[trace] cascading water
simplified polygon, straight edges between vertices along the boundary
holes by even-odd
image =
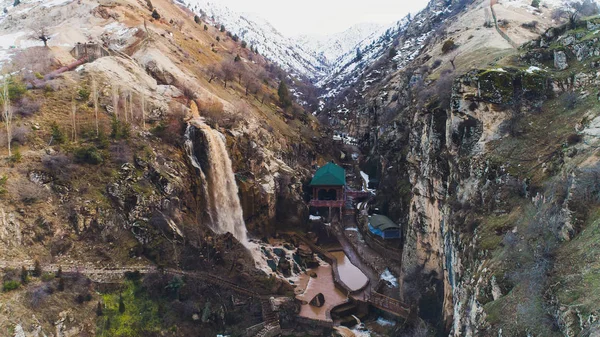
[[[236,239],[248,247],[247,232],[238,195],[238,188],[235,179],[230,158],[226,148],[224,135],[205,124],[202,119],[196,118],[189,122],[186,132],[186,151],[194,167],[198,169],[204,184],[203,192],[206,200],[212,230],[220,234],[228,232],[232,233]],[[206,142],[207,160],[208,167],[202,167],[195,154],[193,134],[195,128],[203,133]]]

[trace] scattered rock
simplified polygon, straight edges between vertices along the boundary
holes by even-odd
[[[554,56],[554,67],[560,70],[564,70],[568,68],[567,57],[565,52],[563,51],[555,51]]]

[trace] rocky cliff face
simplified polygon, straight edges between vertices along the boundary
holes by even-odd
[[[577,288],[565,273],[565,261],[579,265],[576,270],[583,270],[589,263],[576,262],[565,249],[571,240],[584,240],[579,233],[587,226],[595,227],[597,203],[588,193],[596,188],[588,184],[596,169],[592,132],[598,104],[596,85],[600,79],[593,44],[595,22],[581,21],[576,27],[552,29],[505,61],[499,59],[477,70],[460,71],[462,62],[470,62],[465,54],[438,70],[430,67],[430,58],[417,57],[407,68],[374,81],[353,106],[346,105],[349,123],[338,125],[360,138],[369,158],[365,166],[382,182],[376,201],[380,209],[404,225],[403,273],[402,277],[403,299],[415,305],[421,317],[441,331],[457,336],[573,335],[583,331],[594,331],[596,307],[578,295],[568,298],[569,289]],[[565,53],[556,66],[555,52]],[[576,311],[570,306],[576,303],[586,308]],[[423,50],[428,52],[438,47],[426,46]],[[575,207],[577,199],[586,206]]]

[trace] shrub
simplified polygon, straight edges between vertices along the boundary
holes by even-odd
[[[77,162],[81,163],[85,163],[95,165],[101,164],[104,160],[102,155],[100,151],[96,147],[92,145],[93,146],[86,146],[76,149],[74,155]]]
[[[90,95],[90,91],[88,89],[84,88],[80,88],[78,91],[79,98],[82,100],[87,101],[89,99]]]
[[[27,97],[23,97],[17,105],[16,110],[16,114],[22,117],[27,117],[31,116],[35,114],[40,110],[41,104],[37,101]]]
[[[457,48],[457,46],[454,41],[453,39],[449,39],[445,41],[442,47],[442,52],[445,54],[449,53],[451,51]]]
[[[6,183],[8,179],[9,178],[5,175],[4,175],[0,177],[0,195],[3,195],[7,193],[6,187]]]
[[[20,287],[20,283],[16,281],[14,281],[10,280],[12,281],[7,281],[3,283],[3,292],[6,292],[14,290],[19,288]]]
[[[111,138],[116,139],[128,139],[130,135],[130,125],[117,119],[114,115],[112,118],[111,125]]]
[[[45,77],[39,72],[35,72],[34,76],[38,79],[42,79]]]
[[[13,142],[17,142],[18,144],[23,145],[26,143],[27,137],[30,132],[30,128],[25,126],[21,126],[13,128],[12,140]]]
[[[17,163],[21,162],[22,158],[22,156],[18,148],[16,148],[12,151],[12,155],[9,158],[9,162],[13,163]]]
[[[54,273],[48,272],[46,272],[42,274],[41,279],[43,282],[47,282],[52,281],[55,277]]]
[[[11,101],[16,101],[20,100],[25,92],[27,91],[26,86],[22,81],[14,78],[11,78],[8,88],[9,92],[9,96]]]
[[[565,109],[574,109],[578,103],[579,97],[577,93],[570,91],[572,92],[566,92],[560,96],[560,99],[561,103]]]
[[[57,143],[58,144],[63,144],[66,140],[66,138],[64,132],[58,125],[56,122],[52,122],[50,126],[51,126],[51,131],[52,141]]]
[[[49,284],[44,284],[39,286],[38,286],[33,289],[27,293],[28,300],[31,307],[36,308],[50,295],[56,290]]]

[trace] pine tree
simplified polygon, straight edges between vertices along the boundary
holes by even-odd
[[[247,44],[246,41],[242,41],[241,43],[241,47],[244,48],[246,48]]]
[[[395,57],[397,54],[397,52],[395,48],[391,48],[388,55],[390,59]]]
[[[220,27],[220,32],[225,32],[225,27],[226,26],[222,25]]]
[[[242,60],[241,59],[239,55],[240,54],[236,55],[235,59],[234,57],[234,62],[238,62]]]
[[[36,259],[34,263],[34,269],[32,275],[35,277],[40,277],[42,274],[42,269],[39,260]]]
[[[356,53],[356,59],[357,61],[362,59],[363,56],[361,51],[360,48],[357,48]]]
[[[125,305],[123,301],[122,295],[120,295],[119,300],[119,311],[122,315],[125,311]]]
[[[531,4],[532,7],[539,8],[540,4],[540,0],[533,0]]]
[[[59,265],[56,275],[57,278],[61,278],[62,276],[62,267],[60,266]]]
[[[59,278],[59,281],[57,289],[60,291],[64,291],[65,287],[64,280],[63,278]]]
[[[197,15],[195,15],[194,18],[195,23],[200,24],[201,22],[201,20],[199,16]]]
[[[289,90],[287,86],[283,80],[282,80],[279,85],[278,90],[278,94],[280,103],[283,108],[287,108],[291,106],[292,102],[290,96]]]
[[[28,281],[28,274],[29,274],[27,270],[24,266],[22,266],[21,275],[20,274],[21,282],[22,284],[26,284]]]
[[[160,14],[158,13],[156,9],[154,9],[151,16],[155,19],[158,20],[161,18]]]
[[[14,0],[13,6],[15,7],[19,5],[20,4],[20,0]]]
[[[97,303],[96,314],[98,316],[102,316],[103,314],[102,304],[99,302]]]
[[[208,29],[208,27],[205,23],[204,27],[204,31],[207,31]]]

